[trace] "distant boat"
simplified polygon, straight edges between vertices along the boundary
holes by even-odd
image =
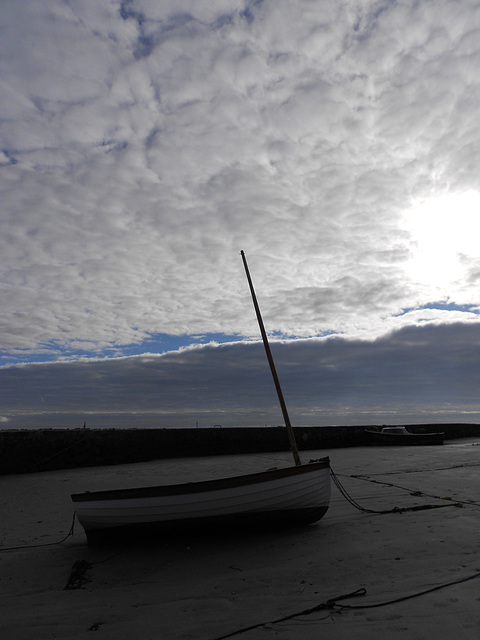
[[[296,466],[269,470],[257,473],[191,483],[81,493],[72,495],[76,516],[86,532],[88,544],[94,544],[113,539],[187,531],[191,533],[212,528],[226,528],[234,531],[270,527],[277,525],[304,525],[313,523],[321,519],[328,510],[330,499],[330,471],[329,458],[325,457],[305,465],[301,464],[297,446],[273,360],[243,250],[242,257],[266,353],[284,418],[294,460]]]
[[[410,431],[404,426],[391,426],[378,429],[364,429],[367,436],[372,444],[396,445],[443,445],[444,437],[444,432],[424,433],[414,433]]]

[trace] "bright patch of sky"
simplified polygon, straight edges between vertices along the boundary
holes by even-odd
[[[460,194],[448,194],[427,199],[412,207],[406,214],[406,227],[410,234],[412,255],[406,266],[405,271],[412,281],[431,289],[438,289],[440,296],[453,290],[457,290],[457,296],[461,300],[462,295],[459,290],[469,282],[470,277],[476,278],[480,259],[480,249],[478,239],[480,235],[480,194],[476,191],[468,191]]]
[[[242,340],[240,336],[221,334],[207,334],[198,336],[184,335],[178,336],[166,334],[158,334],[145,339],[139,344],[132,344],[120,347],[109,347],[95,353],[95,358],[102,358],[128,356],[150,353],[160,354],[195,345],[221,344],[229,342],[234,342]],[[44,352],[24,353],[20,350],[16,352],[8,352],[0,350],[0,366],[5,366],[26,361],[33,362],[49,362],[73,360],[77,358],[83,358],[92,357],[91,345],[87,344],[82,348],[81,342],[77,342],[69,351],[62,345],[57,347],[55,344],[43,345]]]
[[[432,310],[453,311],[463,313],[469,313],[478,314],[479,312],[478,308],[473,307],[470,305],[461,305],[453,303],[445,302],[434,302],[427,304],[423,305],[417,309],[412,308],[403,310],[399,316],[409,313],[413,311]]]

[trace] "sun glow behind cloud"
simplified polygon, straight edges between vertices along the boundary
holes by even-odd
[[[448,194],[425,200],[413,206],[406,214],[406,227],[411,236],[410,247],[411,257],[405,269],[409,277],[416,283],[437,289],[442,295],[451,294],[461,286],[471,262],[479,257],[480,219],[480,193],[476,191],[468,191],[461,194]]]

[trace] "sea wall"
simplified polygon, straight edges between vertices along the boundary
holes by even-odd
[[[290,449],[286,429],[281,427],[251,428],[150,429],[76,429],[10,430],[0,431],[0,474],[26,473],[66,468],[130,463],[164,458],[286,451]],[[346,427],[295,427],[294,431],[299,450],[326,450],[341,447],[362,446],[368,444],[364,426]],[[421,432],[444,431],[446,439],[469,437],[480,437],[480,425],[464,424],[411,425],[411,431]]]

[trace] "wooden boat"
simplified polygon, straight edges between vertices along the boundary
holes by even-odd
[[[294,460],[296,466],[250,474],[192,483],[80,493],[71,495],[77,517],[85,531],[90,545],[117,537],[143,536],[150,534],[158,535],[181,531],[192,533],[211,528],[228,528],[236,530],[277,525],[290,525],[310,524],[321,519],[328,509],[330,498],[330,465],[327,457],[305,465],[301,464],[297,446],[273,360],[243,250],[242,257],[266,353],[284,418]]]
[[[193,483],[81,493],[72,495],[77,518],[85,530],[89,545],[116,538],[170,534],[183,531],[193,533],[212,528],[230,529],[235,531],[276,525],[300,525],[313,523],[321,518],[328,509],[330,497],[330,479],[329,458],[324,458],[309,464],[278,469],[252,474]]]
[[[372,429],[364,429],[371,444],[396,445],[439,445],[444,443],[444,432],[424,433],[414,433],[410,431],[404,426],[393,426],[389,427],[384,427],[378,430]]]

